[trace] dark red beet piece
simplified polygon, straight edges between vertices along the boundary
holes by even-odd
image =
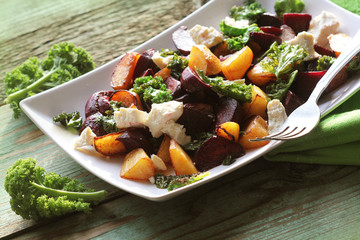
[[[280,18],[275,15],[269,13],[265,13],[261,15],[257,21],[257,25],[260,27],[265,26],[273,26],[279,28],[282,24],[282,22]]]
[[[193,45],[196,45],[191,37],[187,27],[185,26],[180,26],[174,33],[173,31],[172,38],[173,42],[176,47],[183,55],[187,55],[189,54],[191,50]]]
[[[130,151],[139,148],[143,148],[145,152],[149,155],[153,154],[153,149],[148,138],[151,137],[146,129],[136,128],[129,128],[131,129],[126,129],[123,134],[119,136],[116,140],[121,141],[124,145],[127,151]]]
[[[154,49],[150,49],[148,50],[147,50],[141,54],[137,62],[133,75],[133,79],[135,79],[139,77],[144,76],[144,74],[148,69],[152,69],[154,71],[152,72],[157,72],[158,68],[156,64],[153,62],[152,58],[155,51]]]
[[[279,28],[272,26],[262,26],[264,27],[260,27],[260,30],[264,31],[263,32],[272,34],[276,35],[280,35],[282,32],[283,31]]]
[[[102,125],[98,123],[97,118],[103,115],[99,112],[96,113],[91,115],[87,117],[86,118],[82,125],[81,132],[87,127],[91,127],[90,128],[96,136],[102,136],[107,134],[107,133],[104,129]]]
[[[335,52],[329,49],[323,47],[316,44],[314,46],[314,50],[321,55],[326,55],[331,57],[335,57]]]
[[[185,94],[185,92],[181,87],[181,82],[178,80],[172,77],[168,77],[164,82],[166,86],[166,88],[170,90],[171,92],[172,97],[175,99],[179,97],[180,97]]]
[[[181,81],[181,87],[186,91],[191,93],[192,92],[197,92],[203,90],[209,90],[211,89],[210,85],[209,85],[202,81],[198,75],[192,68],[188,67],[184,69],[184,70],[182,73],[180,81]]]
[[[114,91],[97,91],[99,92],[95,92],[87,101],[85,107],[85,117],[87,117],[96,113],[99,112],[104,115],[105,115],[105,112],[110,109],[110,105],[109,100],[114,93]]]
[[[309,27],[310,22],[312,18],[313,17],[309,14],[305,13],[284,13],[283,16],[283,23],[289,26],[293,29],[296,34],[303,31],[307,31]]]
[[[240,123],[242,120],[244,114],[243,113],[243,109],[241,105],[235,99],[228,97],[221,97],[217,105],[215,105],[216,121],[215,123],[217,127],[223,123],[231,121],[234,122]]]
[[[245,153],[241,145],[237,143],[216,135],[214,135],[205,141],[198,150],[195,155],[195,164],[196,168],[200,171],[206,171],[214,167],[221,165],[225,158],[230,155],[231,157],[236,158],[244,155]]]
[[[272,43],[276,41],[279,44],[281,44],[282,40],[280,37],[273,34],[268,33],[254,32],[250,32],[250,39],[251,39],[260,45],[262,49],[268,49],[271,45]]]
[[[283,100],[283,105],[285,109],[287,115],[290,115],[294,110],[306,102],[301,98],[297,96],[297,95],[290,91],[288,91],[284,99]]]
[[[283,41],[287,41],[292,39],[296,37],[296,35],[294,31],[290,26],[283,24],[283,26],[282,24],[280,28],[282,31],[282,35],[281,33],[280,37],[282,40]]]
[[[180,124],[184,125],[187,134],[193,137],[202,132],[208,132],[211,127],[214,123],[215,117],[213,108],[211,105],[202,103],[188,103],[183,105],[183,113],[177,122]]]

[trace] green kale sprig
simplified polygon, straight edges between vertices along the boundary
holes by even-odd
[[[135,79],[133,87],[131,90],[132,91],[136,93],[142,98],[144,102],[156,103],[160,103],[170,101],[173,99],[171,95],[171,90],[167,89],[161,77],[157,77],[147,76],[146,77],[142,77]]]
[[[203,172],[205,173],[201,173],[190,175],[185,175],[175,176],[171,175],[167,176],[160,174],[155,174],[154,178],[155,180],[155,185],[159,188],[164,189],[168,189],[166,190],[171,191],[175,189],[180,188],[198,181],[202,180],[202,179],[210,174],[209,172]]]
[[[252,86],[250,83],[249,85],[243,84],[239,84],[233,81],[224,81],[222,77],[217,77],[211,78],[205,75],[203,71],[198,71],[198,74],[201,79],[206,83],[210,85],[212,90],[217,93],[226,96],[228,96],[240,102],[241,103],[251,102],[252,100]]]
[[[84,188],[82,184],[77,180],[66,177],[62,177],[55,173],[45,173],[44,168],[38,166],[36,160],[29,158],[17,160],[7,171],[4,184],[5,189],[11,197],[10,204],[13,211],[25,219],[32,219],[36,221],[46,218],[50,218],[63,215],[74,212],[80,212],[91,213],[91,206],[106,198],[107,192],[103,190],[96,192],[92,190]]]
[[[178,80],[180,80],[181,75],[183,71],[188,65],[188,59],[181,57],[178,54],[174,53],[173,56],[172,60],[170,62],[167,66],[167,68],[171,70],[170,73],[171,76]]]
[[[253,24],[247,27],[239,28],[233,27],[226,24],[224,20],[220,23],[220,29],[225,36],[227,37],[226,42],[228,49],[231,50],[237,51],[242,49],[247,44],[250,39],[250,32],[259,32],[261,31],[257,24]]]
[[[58,123],[59,123],[64,126],[71,129],[75,129],[77,131],[81,129],[82,125],[82,117],[81,117],[79,112],[77,111],[70,113],[66,113],[64,112],[57,115],[53,117],[53,122]]]
[[[336,58],[335,58],[328,56],[325,55],[323,56],[317,60],[317,70],[320,71],[326,70],[330,68],[333,63],[335,62]]]
[[[255,0],[246,0],[243,6],[234,6],[230,11],[230,16],[236,20],[249,20],[250,23],[254,23],[257,21],[261,14],[265,13],[267,11]]]
[[[277,0],[274,6],[275,11],[278,16],[282,18],[284,13],[298,13],[302,12],[305,6],[305,5],[304,1],[300,0]]]
[[[269,98],[282,100],[286,93],[289,88],[296,78],[298,71],[303,61],[308,54],[305,49],[304,49],[298,45],[288,45],[284,43],[278,45],[276,41],[270,47],[268,51],[263,55],[260,64],[264,70],[272,73],[276,76],[277,80],[267,85],[265,91]]]
[[[7,96],[4,102],[8,103],[14,112],[14,117],[17,118],[21,115],[21,110],[19,106],[20,101],[26,98],[73,79],[94,69],[94,63],[90,55],[83,48],[75,47],[74,44],[67,42],[56,44],[47,52],[47,58],[42,61],[35,57],[32,57],[25,61],[22,65],[7,73],[4,80],[5,84],[5,89]]]

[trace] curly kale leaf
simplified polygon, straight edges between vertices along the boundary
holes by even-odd
[[[173,99],[171,95],[171,90],[167,89],[161,77],[154,77],[148,76],[146,77],[142,77],[135,79],[133,87],[131,90],[132,91],[136,93],[142,98],[144,102],[159,103],[170,101]]]
[[[304,1],[300,0],[277,0],[274,7],[275,11],[278,16],[282,18],[284,13],[298,13],[302,12],[305,6],[305,5]]]
[[[188,65],[188,59],[181,57],[178,54],[174,53],[173,56],[172,60],[170,62],[167,66],[167,68],[171,70],[170,73],[173,78],[180,80],[181,75],[183,71]]]
[[[257,21],[261,14],[265,13],[267,11],[255,0],[246,0],[243,6],[234,6],[230,11],[230,16],[236,20],[241,20],[246,19],[244,20],[249,20],[250,23],[253,23]]]
[[[240,28],[233,27],[226,24],[224,20],[220,23],[220,30],[222,31],[224,35],[228,37],[226,40],[227,46],[229,50],[232,50],[237,51],[243,48],[247,44],[250,39],[250,32],[259,32],[261,31],[257,24],[253,24],[248,27]]]
[[[96,121],[101,127],[102,125],[106,133],[110,133],[117,132],[120,130],[117,126],[113,115],[104,116],[104,115],[99,114],[97,118],[96,117]]]
[[[348,66],[347,71],[351,74],[356,74],[360,73],[360,53],[358,54],[357,54],[355,58],[352,59],[349,63],[349,68]]]
[[[82,126],[82,117],[81,117],[79,112],[77,111],[70,113],[64,113],[66,112],[61,113],[58,115],[53,117],[53,122],[57,123],[57,122],[66,127],[75,129],[76,130],[80,130]]]
[[[54,44],[47,54],[47,58],[42,61],[35,57],[31,57],[18,67],[6,74],[4,79],[5,85],[5,89],[7,96],[4,102],[8,103],[14,112],[14,117],[17,118],[21,115],[21,110],[19,106],[20,101],[26,98],[48,89],[66,82],[94,69],[94,63],[90,55],[84,49],[77,47],[71,43],[63,42],[64,43]]]
[[[330,68],[333,63],[335,62],[336,58],[335,58],[328,56],[325,55],[323,56],[322,57],[318,59],[317,64],[318,64],[317,66],[317,70],[320,71],[326,70]]]
[[[66,177],[62,177],[55,173],[46,173],[42,167],[38,166],[36,160],[29,158],[17,160],[7,171],[4,183],[5,189],[11,197],[10,204],[13,211],[25,219],[32,219],[36,221],[46,218],[63,215],[72,212],[76,212],[80,211],[88,213],[91,211],[91,205],[103,200],[107,195],[106,191],[100,191],[96,192],[85,189],[81,183],[77,180]]]
[[[203,71],[198,71],[199,76],[202,80],[203,81],[211,86],[211,89],[217,93],[222,94],[220,95],[228,96],[240,102],[241,103],[251,102],[252,98],[252,85],[240,84],[237,83],[233,81],[224,81],[222,77],[219,77],[211,78],[205,75]]]
[[[155,174],[154,178],[155,180],[155,185],[159,188],[164,189],[168,189],[168,191],[172,191],[173,190],[193,183],[202,180],[202,179],[210,174],[209,172],[203,172],[205,173],[201,173],[190,175],[183,175],[175,176],[171,175],[167,176],[160,174]]]

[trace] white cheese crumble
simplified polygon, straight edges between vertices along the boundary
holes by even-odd
[[[96,137],[95,132],[94,134],[90,127],[86,127],[81,133],[79,137],[77,138],[75,142],[74,147],[76,149],[86,146],[92,146],[93,144],[94,137]]]
[[[320,57],[320,56],[314,49],[314,38],[313,34],[306,32],[300,32],[296,37],[286,42],[287,44],[292,45],[299,45],[306,50],[309,54],[304,60],[306,60],[305,61],[314,59]]]
[[[185,145],[191,142],[191,137],[186,135],[186,130],[183,125],[176,123],[174,122],[176,121],[169,121],[163,126],[162,131],[163,133],[168,135],[171,138],[181,145]]]
[[[165,57],[162,57],[160,53],[161,52],[155,51],[152,57],[153,62],[161,69],[165,68],[171,61],[173,59],[173,55],[169,55]]]
[[[196,44],[200,45],[204,45],[210,48],[222,42],[224,39],[223,35],[213,27],[207,27],[196,24],[193,28],[192,27],[189,31],[191,37]]]
[[[163,132],[162,133],[162,128],[171,120],[176,121],[182,115],[183,111],[183,104],[182,102],[174,101],[168,101],[170,102],[166,102],[159,104],[152,104],[150,113],[149,113],[148,117],[145,122],[145,125],[148,126],[151,133],[153,137],[157,138],[161,136]]]
[[[125,108],[121,107],[119,110],[114,113],[114,118],[118,128],[139,127],[143,127],[145,126],[145,122],[148,117],[148,113],[137,109],[135,108]]]
[[[268,126],[269,134],[275,133],[282,125],[285,121],[287,119],[287,115],[284,107],[281,102],[277,99],[273,99],[275,100],[271,100],[267,105],[268,122]]]
[[[176,101],[171,101],[158,104],[152,104],[152,108],[150,113],[136,109],[126,108],[122,108],[114,113],[114,117],[117,127],[121,128],[134,127],[143,127],[147,126],[153,137],[156,138],[160,137],[164,133],[170,135],[168,136],[177,141],[181,145],[185,145],[191,141],[191,137],[186,135],[186,130],[183,125],[177,123],[175,122],[179,119],[183,112],[183,103]]]
[[[232,27],[237,28],[242,28],[249,27],[250,23],[249,20],[241,19],[243,20],[235,20],[234,18],[227,16],[226,16],[224,20],[225,24]]]
[[[322,11],[321,14],[312,19],[309,27],[308,32],[314,35],[315,40],[315,44],[317,44],[323,47],[327,47],[328,45],[328,35],[336,33],[340,25],[339,21],[337,17],[337,16],[332,13],[326,11]]]

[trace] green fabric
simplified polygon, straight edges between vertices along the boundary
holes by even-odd
[[[324,164],[360,165],[360,92],[358,92],[332,112],[320,121],[319,125],[309,134],[301,138],[285,142],[277,148],[265,155],[265,159],[272,161],[279,161]],[[332,0],[336,3],[354,13],[360,14],[360,0]]]

